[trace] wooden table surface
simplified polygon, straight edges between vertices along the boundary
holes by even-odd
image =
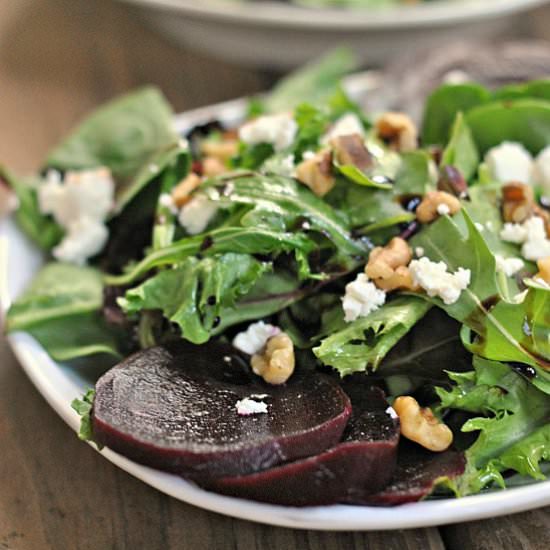
[[[398,549],[550,549],[550,508],[497,519],[444,527],[391,532],[345,533],[303,531],[264,526],[207,512],[167,497],[113,466],[88,446],[81,443],[34,389],[2,338],[0,342],[0,549],[35,550],[112,549],[237,549],[241,550]],[[152,82],[160,86],[178,111],[260,90],[266,85],[266,77],[177,49],[147,29],[129,9],[107,0],[0,0],[0,160],[18,171],[36,169],[47,150],[85,113],[104,100],[140,84]],[[548,28],[536,17],[538,29]]]

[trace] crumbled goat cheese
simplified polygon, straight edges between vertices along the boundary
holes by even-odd
[[[500,232],[500,238],[505,241],[514,243],[518,244],[522,243],[526,240],[527,236],[527,230],[523,226],[523,224],[513,223],[505,223],[503,227]]]
[[[334,138],[342,136],[355,134],[364,135],[364,128],[362,122],[356,114],[351,112],[343,115],[335,122],[321,141],[323,143],[327,143]]]
[[[543,194],[550,196],[550,146],[548,146],[541,151],[540,151],[535,160],[533,175],[533,180],[543,188]]]
[[[442,203],[438,205],[436,209],[438,214],[441,215],[446,215],[450,214],[450,209],[448,205],[443,203]]]
[[[290,114],[283,113],[281,114],[261,116],[243,125],[239,131],[239,136],[240,140],[247,144],[252,145],[263,143],[271,143],[276,151],[282,150],[290,146],[293,142],[298,128],[297,124]]]
[[[310,160],[316,157],[316,153],[314,151],[308,150],[302,154],[302,159],[305,160]]]
[[[248,326],[247,330],[239,333],[234,338],[232,343],[234,347],[250,355],[260,352],[265,346],[268,339],[280,333],[282,331],[278,327],[259,321]]]
[[[170,211],[173,214],[177,214],[178,210],[173,198],[170,194],[166,193],[162,193],[159,198],[159,204]]]
[[[425,252],[424,248],[419,246],[415,248],[415,252],[416,256],[420,258],[420,257],[424,256]]]
[[[523,268],[524,264],[523,260],[519,258],[513,257],[509,258],[505,258],[498,254],[495,255],[496,265],[496,270],[505,273],[505,275],[510,277],[514,275]]]
[[[512,181],[517,181],[525,183],[530,183],[533,169],[533,160],[531,155],[520,143],[512,142],[504,142],[499,145],[490,149],[485,156],[485,161],[489,170],[491,175],[498,181],[505,183]]]
[[[86,217],[98,221],[103,221],[114,205],[114,183],[110,171],[104,167],[92,170],[86,170],[77,172],[69,171],[62,180],[56,171],[48,171],[45,181],[39,186],[38,191],[39,208],[43,214],[51,214],[59,225],[65,228],[72,222],[82,217]]]
[[[49,170],[44,181],[37,190],[40,211],[44,214],[50,214],[65,231],[63,239],[53,250],[54,257],[61,261],[83,265],[88,258],[100,252],[105,245],[108,238],[108,230],[104,222],[114,203],[114,183],[110,171],[105,168],[79,171],[68,171],[63,178],[57,171]]]
[[[188,234],[193,235],[198,234],[204,231],[218,210],[218,205],[214,202],[208,199],[208,197],[202,194],[195,195],[195,196],[181,208],[178,218],[179,223],[184,227]]]
[[[355,280],[347,284],[345,288],[345,295],[342,300],[343,302],[343,309],[345,313],[345,321],[350,322],[355,320],[360,317],[365,317],[383,305],[386,297],[386,293],[375,286],[363,272],[357,276]]]
[[[474,224],[477,230],[480,232],[485,230],[485,226],[482,224],[478,222],[475,222]]]
[[[238,401],[235,406],[238,415],[247,416],[255,414],[266,413],[268,412],[266,403],[261,401],[256,401],[252,399],[248,398],[243,399]]]
[[[485,225],[486,229],[489,231],[493,231],[494,228],[493,225],[492,221],[487,221]]]
[[[109,233],[107,227],[102,223],[88,217],[83,217],[75,220],[68,225],[67,230],[63,239],[52,251],[54,257],[60,261],[81,265],[85,264],[87,259],[99,253],[105,245],[108,239]]]
[[[535,261],[550,256],[550,239],[547,238],[544,221],[543,219],[537,216],[533,216],[521,224],[506,223],[500,233],[500,239],[518,244],[522,244],[521,252],[523,257],[528,260]]]
[[[434,262],[425,257],[418,260],[412,260],[409,267],[414,282],[422,287],[430,297],[439,296],[447,306],[454,303],[459,299],[462,290],[466,289],[470,282],[471,276],[471,270],[460,267],[455,273],[447,272],[447,265],[443,262]]]
[[[398,419],[399,417],[393,407],[389,406],[385,411],[393,420]]]

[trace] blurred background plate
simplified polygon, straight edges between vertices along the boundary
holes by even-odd
[[[517,15],[549,2],[546,0],[438,0],[415,5],[372,9],[326,9],[298,7],[285,2],[224,0],[119,0],[137,6],[148,21],[168,37],[188,47],[238,63],[269,69],[289,69],[307,61],[336,45],[347,45],[354,49],[364,64],[378,65],[410,49],[435,47],[460,38],[466,41],[482,38],[486,39],[517,30]]]

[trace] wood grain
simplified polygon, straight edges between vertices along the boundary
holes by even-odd
[[[0,550],[51,550],[157,549],[318,550],[355,549],[378,550],[438,550],[446,547],[437,529],[363,533],[339,533],[302,531],[264,526],[207,512],[167,497],[114,467],[87,445],[83,445],[37,393],[0,336]],[[129,9],[107,0],[3,0],[0,4],[0,160],[19,172],[36,168],[47,151],[90,109],[112,96],[142,84],[153,83],[161,87],[178,111],[261,90],[267,83],[266,76],[177,49],[145,27]],[[445,542],[448,548],[529,548],[549,548],[548,509],[523,515],[442,529]]]

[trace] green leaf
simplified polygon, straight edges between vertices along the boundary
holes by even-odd
[[[519,304],[500,301],[490,310],[491,322],[485,323],[482,330],[477,332],[477,336],[473,341],[467,329],[463,329],[463,340],[466,346],[471,352],[490,359],[505,361],[515,361],[522,362],[541,369],[550,370],[550,289],[530,287],[524,300]]]
[[[100,272],[92,268],[80,267],[71,264],[49,263],[39,272],[31,285],[13,304],[7,313],[6,324],[6,331],[25,331],[34,336],[55,360],[64,361],[95,354],[106,354],[119,359],[117,339],[118,332],[107,326],[100,316],[103,289]]]
[[[441,400],[441,407],[447,409],[457,409],[485,415],[468,420],[461,430],[465,432],[479,431],[478,437],[466,453],[468,463],[466,472],[457,483],[460,494],[476,493],[488,484],[495,483],[503,487],[505,483],[501,473],[510,469],[537,479],[543,479],[539,461],[550,459],[550,440],[548,430],[550,426],[550,397],[537,389],[520,375],[501,363],[475,358],[473,372],[462,374],[449,374],[456,384],[450,391],[438,388],[437,392]]]
[[[479,150],[483,154],[491,147],[498,145],[504,141],[512,141],[522,143],[531,153],[536,154],[550,143],[550,102],[539,99],[521,99],[513,101],[493,102],[473,109],[466,113],[465,118],[470,128]]]
[[[146,280],[143,284],[126,292],[124,299],[119,299],[119,304],[127,313],[132,314],[147,309],[160,309],[165,317],[180,327],[183,338],[197,344],[206,342],[221,320],[220,314],[223,308],[233,308],[237,299],[247,294],[263,274],[272,267],[269,263],[259,262],[249,255],[243,254],[228,253],[215,257],[200,259],[192,257],[187,259],[177,267],[162,271]]]
[[[323,104],[334,94],[338,87],[342,78],[356,67],[356,61],[351,51],[342,47],[330,52],[323,57],[295,71],[281,80],[263,101],[264,111],[274,113],[290,110],[303,101],[307,101],[313,104]]]
[[[408,296],[397,298],[365,317],[352,322],[345,328],[333,334],[322,340],[319,346],[313,349],[314,353],[323,364],[333,367],[343,376],[356,372],[366,371],[370,367],[375,370],[386,355],[403,336],[413,327],[416,322],[424,316],[431,306],[419,298]]]
[[[81,418],[80,426],[78,436],[82,441],[93,441],[93,426],[91,416],[95,394],[95,389],[89,389],[82,397],[81,399],[74,399],[71,404],[71,406],[78,414]],[[99,446],[100,450],[103,446]]]
[[[388,190],[392,189],[392,183],[379,181],[375,178],[374,179],[353,165],[341,165],[334,163],[339,173],[354,183],[367,187]]]
[[[466,113],[474,107],[487,103],[492,95],[483,86],[473,83],[465,84],[453,85],[447,84],[440,87],[431,94],[426,103],[421,133],[423,145],[445,145],[449,137],[451,128],[458,112]]]
[[[547,352],[547,331],[538,329],[533,334],[534,342],[523,333],[523,323],[526,315],[533,315],[539,328],[541,323],[541,316],[545,309],[550,291],[535,290],[536,301],[526,300],[520,304],[505,302],[500,290],[496,277],[495,260],[485,241],[467,213],[463,210],[452,218],[446,216],[433,223],[412,239],[411,243],[413,247],[420,246],[424,248],[426,256],[433,261],[443,261],[453,273],[460,267],[471,270],[471,282],[455,303],[447,305],[438,298],[426,298],[469,328],[464,329],[463,338],[471,350],[486,358],[502,361],[517,361],[543,368],[547,367],[550,357]],[[468,330],[472,330],[475,335],[473,342]]]
[[[64,171],[94,168],[100,166],[107,166],[111,171],[116,182],[116,195],[118,210],[141,188],[149,170],[153,174],[159,170],[155,166],[159,161],[158,155],[163,155],[177,146],[179,138],[173,126],[173,112],[160,91],[153,87],[146,87],[111,101],[92,113],[59,145],[50,153],[46,161],[46,166]]]
[[[44,250],[49,250],[59,243],[63,235],[63,230],[51,217],[43,215],[40,211],[37,197],[35,189],[39,183],[38,178],[18,178],[11,174],[4,168],[0,166],[0,179],[5,180],[13,190],[17,196],[19,203],[18,209],[15,214],[16,220],[20,227],[27,235],[31,239]]]
[[[321,136],[325,133],[330,123],[330,118],[327,112],[308,103],[300,103],[296,108],[294,112],[294,118],[298,126],[293,149],[296,160],[300,160],[304,152],[310,150],[315,151],[318,149]]]
[[[437,171],[430,155],[426,152],[421,150],[409,152],[401,154],[400,164],[396,174],[393,189],[394,200],[397,200],[403,196],[418,195],[422,196],[431,190],[435,189],[437,181]]]
[[[536,98],[550,100],[550,80],[546,79],[542,79],[540,80],[534,80],[526,83],[518,84],[513,84],[502,87],[493,94],[493,98],[497,100],[508,100],[524,98]]]
[[[479,162],[479,154],[470,130],[464,119],[463,113],[459,112],[456,117],[451,130],[450,138],[442,155],[440,166],[451,165],[458,169],[465,179],[468,180],[476,173]]]

